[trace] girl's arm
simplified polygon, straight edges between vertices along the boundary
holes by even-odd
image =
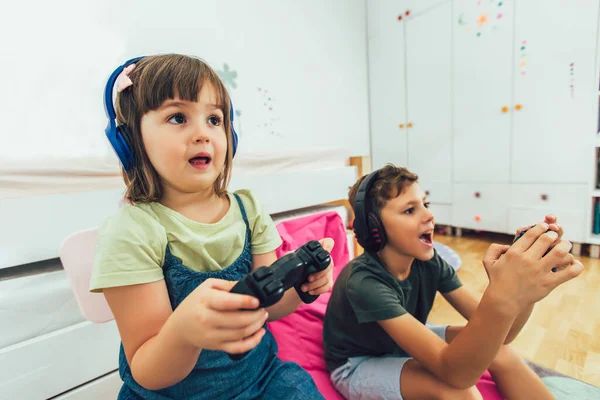
[[[133,376],[137,383],[149,390],[158,390],[180,382],[188,375],[198,360],[201,349],[220,350],[232,353],[244,353],[255,347],[261,340],[265,332],[262,328],[267,317],[264,309],[248,311],[242,309],[255,309],[259,302],[251,296],[229,293],[235,282],[211,279],[206,280],[184,299],[173,313],[164,279],[149,283],[103,289],[105,296],[117,323],[127,360]]]
[[[184,379],[191,371],[200,354],[200,349],[186,344],[175,335],[168,321],[173,313],[164,280],[150,283],[104,289],[104,294],[117,323],[127,360],[134,378],[139,385],[150,390],[156,390],[170,386]]]

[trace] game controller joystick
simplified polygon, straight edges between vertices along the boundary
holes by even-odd
[[[259,308],[269,307],[279,301],[287,290],[294,287],[298,295],[303,302],[308,304],[313,302],[320,296],[301,291],[301,286],[307,282],[308,276],[326,269],[331,264],[331,256],[321,245],[318,241],[312,240],[303,245],[295,251],[287,254],[278,259],[269,267],[262,266],[254,270],[243,278],[232,288],[230,292],[253,296],[259,300]],[[229,354],[230,358],[237,360],[243,358],[245,354]]]
[[[517,235],[513,241],[513,244],[518,240],[529,230],[535,226],[535,225],[532,226],[524,230],[518,235]],[[544,254],[543,256],[545,256],[551,251],[553,247],[550,247]],[[552,267],[552,272],[556,272],[556,267],[554,267],[553,269]],[[550,230],[549,228],[545,233],[549,232]]]

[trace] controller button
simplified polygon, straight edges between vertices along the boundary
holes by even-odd
[[[319,248],[320,246],[320,244],[316,241],[310,241],[309,243],[308,241],[307,248],[312,251],[313,251]]]
[[[261,281],[268,277],[272,275],[272,271],[268,268],[267,267],[263,267],[258,269],[254,272],[254,277],[257,281]]]
[[[283,289],[283,285],[279,282],[271,282],[264,287],[264,291],[267,295],[271,295],[276,293],[282,290]]]
[[[324,262],[328,260],[330,256],[326,251],[322,251],[317,254],[317,258],[320,262]]]

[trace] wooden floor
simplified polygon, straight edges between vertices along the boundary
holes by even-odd
[[[584,264],[585,270],[579,277],[560,286],[548,296],[537,304],[528,322],[511,346],[526,359],[596,386],[600,387],[600,260],[581,256],[577,258]],[[511,237],[502,235],[469,233],[460,238],[449,236],[436,235],[435,240],[452,248],[460,255],[462,262],[458,274],[464,284],[471,288],[480,297],[488,284],[488,279],[481,261],[486,250],[492,242],[510,244]],[[438,294],[429,320],[434,323],[464,324],[465,320]]]

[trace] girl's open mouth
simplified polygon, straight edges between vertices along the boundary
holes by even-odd
[[[198,156],[190,159],[189,162],[192,167],[200,169],[203,169],[208,167],[211,161],[211,157],[207,155],[208,156]]]

